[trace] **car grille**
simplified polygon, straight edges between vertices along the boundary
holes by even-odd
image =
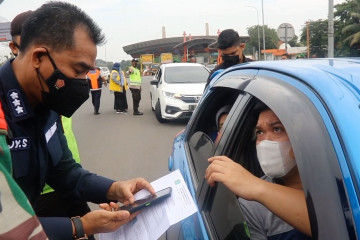
[[[201,98],[201,95],[197,95],[195,96],[183,96],[180,98],[178,98],[186,103],[198,103]]]

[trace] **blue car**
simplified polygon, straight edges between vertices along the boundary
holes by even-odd
[[[257,119],[252,112],[259,100],[271,108],[286,128],[294,151],[304,190],[313,238],[318,239],[360,239],[360,208],[359,204],[360,188],[360,59],[345,59],[324,59],[292,60],[265,62],[252,62],[234,66],[216,75],[208,87],[193,114],[185,130],[175,137],[172,152],[169,158],[169,171],[180,170],[198,207],[198,212],[167,231],[167,239],[248,239],[249,234],[246,230],[246,224],[237,197],[222,184],[210,187],[204,178],[209,156],[226,155],[243,166],[255,175],[261,177],[263,173],[257,159],[253,133]],[[215,119],[218,110],[229,103],[232,107],[218,137]]]

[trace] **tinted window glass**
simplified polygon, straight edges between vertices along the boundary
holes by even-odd
[[[239,96],[240,91],[232,89],[224,88],[217,88],[205,99],[206,103],[202,104],[202,106],[206,106],[206,108],[197,109],[197,113],[195,119],[192,119],[193,123],[189,123],[190,126],[192,126],[188,135],[186,135],[190,138],[186,140],[189,142],[191,137],[197,132],[201,132],[207,135],[210,140],[214,141],[218,133],[215,120],[217,112],[220,108],[226,105],[230,104],[232,105]],[[202,180],[205,178],[202,174],[205,170],[206,165],[196,163],[196,161],[203,161],[196,157],[199,155],[196,151],[194,147],[189,147],[191,157],[196,174],[196,186],[200,178]],[[198,168],[202,165],[201,169]]]
[[[244,218],[242,214],[241,209],[236,196],[223,185],[219,183],[216,192],[213,196],[210,195],[210,199],[212,198],[213,200],[212,206],[210,211],[208,214],[211,219],[211,223],[210,223],[215,230],[215,234],[217,235],[218,239],[249,239],[246,234],[246,227]]]
[[[209,73],[204,66],[177,66],[175,67],[168,67],[166,68],[165,77],[165,82],[170,84],[175,83],[206,83]]]
[[[228,122],[227,130],[224,134],[215,155],[225,155],[242,165],[255,175],[260,176],[264,175],[257,161],[254,137],[254,130],[257,120],[257,116],[254,112],[253,109],[256,104],[257,100],[246,94],[240,99],[238,99],[234,105],[232,113]],[[249,239],[245,222],[240,205],[236,196],[222,184],[218,184],[217,188],[209,188],[208,191],[209,192],[204,209],[207,213],[209,222],[211,224],[218,239]]]

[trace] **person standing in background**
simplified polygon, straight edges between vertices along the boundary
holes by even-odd
[[[220,34],[217,41],[218,45],[218,49],[219,49],[221,54],[222,62],[218,65],[210,72],[205,89],[206,89],[210,82],[213,78],[218,72],[220,70],[226,69],[237,64],[254,61],[245,57],[244,52],[245,47],[245,43],[242,43],[240,37],[238,33],[232,29],[224,29]]]
[[[114,92],[114,108],[117,114],[118,113],[122,113],[127,114],[128,112],[128,107],[126,95],[126,90],[128,90],[128,85],[127,80],[124,73],[121,69],[121,67],[120,63],[114,63],[110,77],[109,89]]]
[[[133,102],[133,115],[143,115],[143,112],[141,112],[138,110],[139,106],[139,103],[141,99],[141,84],[142,82],[140,70],[137,68],[138,62],[138,60],[134,58],[131,62],[132,66],[129,67],[128,72],[130,81],[130,85],[129,87],[132,94]]]
[[[11,50],[12,54],[16,57],[19,53],[20,44],[22,28],[23,23],[32,15],[33,11],[29,10],[30,11],[23,12],[19,14],[15,17],[11,23],[10,29],[10,33],[12,37],[12,39],[9,43],[9,47]]]
[[[89,84],[90,90],[92,97],[92,103],[94,107],[94,115],[98,115],[100,114],[99,110],[100,104],[102,85],[103,83],[106,87],[107,85],[107,83],[103,77],[101,76],[100,69],[99,67],[95,67],[97,68],[91,70],[87,73],[87,77],[89,80]]]

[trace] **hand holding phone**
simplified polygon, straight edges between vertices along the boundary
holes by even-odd
[[[157,192],[156,191],[156,195],[149,195],[143,198],[137,200],[132,204],[124,206],[121,206],[119,210],[125,210],[131,212],[129,213],[133,213],[147,207],[153,206],[154,204],[158,203],[167,198],[171,196],[172,190],[172,189],[173,188],[169,187],[167,188],[166,188]]]

